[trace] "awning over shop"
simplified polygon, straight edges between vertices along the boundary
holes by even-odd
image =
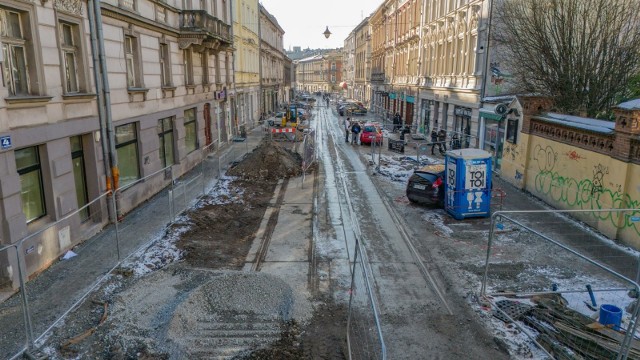
[[[480,109],[480,116],[486,118],[484,119],[489,119],[497,121],[501,121],[505,118],[501,115],[497,114],[492,110],[494,109],[488,109],[482,108],[484,109]]]
[[[389,93],[389,98],[392,99],[396,99],[396,94],[394,93]]]

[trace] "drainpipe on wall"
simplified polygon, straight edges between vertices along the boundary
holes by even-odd
[[[479,107],[481,109],[483,108],[486,89],[487,77],[489,65],[489,60],[490,40],[492,20],[493,0],[488,0],[489,4],[489,11],[487,31],[487,36],[483,68]],[[478,132],[478,148],[482,148],[484,141],[484,135],[485,123],[484,119],[479,114],[478,123],[479,121]]]
[[[107,190],[110,186],[115,192],[119,187],[119,177],[118,160],[115,145],[115,133],[113,124],[110,97],[110,88],[108,78],[108,73],[105,55],[104,38],[102,27],[102,23],[100,0],[92,0],[96,2],[94,8],[97,36],[97,42],[100,66],[102,82],[102,90],[104,97],[105,117],[105,121],[109,151],[109,157],[111,168],[111,178],[107,180]]]
[[[419,30],[418,35],[419,39],[418,54],[418,79],[424,74],[423,68],[422,53],[423,41],[422,36],[426,13],[426,8],[427,2],[423,0],[421,11]],[[422,124],[423,130],[425,125],[422,121],[424,120],[422,116],[424,109],[422,109],[422,101],[420,101],[418,109],[420,111],[414,111],[414,118],[417,114],[418,121],[417,119],[416,124],[418,125]],[[416,83],[417,87],[416,92],[416,96],[414,100],[414,109],[416,108],[415,103],[416,100],[420,100],[420,85]],[[419,127],[416,127],[416,133],[420,132],[419,131]]]
[[[233,93],[236,100],[231,104],[234,108],[232,113],[235,118],[236,119],[232,119],[237,127],[235,133],[236,137],[241,134],[240,127],[240,122],[243,120],[241,116],[239,121],[238,118],[238,103],[239,97],[236,86],[235,69],[235,53],[231,52],[232,59],[231,64],[231,70],[232,82],[228,85],[233,89]],[[229,1],[229,10],[230,14],[229,18],[231,19],[230,24],[230,36],[233,42],[234,37],[233,2],[234,1]],[[244,111],[241,113],[244,114]],[[245,125],[246,128],[246,122]]]
[[[258,45],[259,67],[259,82],[258,101],[258,105],[261,118],[265,112],[263,106],[264,106],[263,101],[263,80],[262,57],[261,50],[262,46],[261,29],[260,6],[259,4],[258,19]],[[263,119],[263,121],[265,120],[267,119]]]
[[[97,27],[94,6],[95,8],[94,0],[88,0],[88,17],[90,29],[91,48],[93,64],[93,72],[96,89],[98,116],[100,127],[101,144],[103,156],[103,162],[106,181],[109,185],[111,176],[111,166],[106,125],[106,120],[104,98],[102,92],[103,86],[99,62],[97,39]],[[108,201],[108,206],[112,206],[112,202]],[[109,186],[107,184],[107,190],[109,190]]]

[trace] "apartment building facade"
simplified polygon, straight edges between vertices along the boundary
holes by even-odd
[[[285,56],[283,45],[283,39],[284,31],[280,26],[276,18],[271,15],[261,4],[259,5],[260,15],[259,23],[260,45],[260,62],[261,112],[263,114],[275,112],[284,101],[284,60]]]
[[[342,77],[344,72],[342,63],[343,57],[343,53],[342,49],[329,50],[323,54],[318,54],[302,59],[294,61],[295,75],[295,84],[297,92],[326,92],[328,93],[339,92],[343,90],[340,85],[343,81]]]
[[[260,115],[259,103],[260,93],[260,57],[259,16],[260,12],[257,0],[238,0],[233,7],[233,29],[235,53],[234,59],[235,87],[238,123],[240,127],[252,128],[256,125]]]
[[[348,98],[353,98],[354,94],[355,76],[355,48],[356,50],[355,41],[356,37],[355,31],[351,31],[347,37],[344,41],[343,53],[343,57],[342,61],[343,65],[342,69],[343,89],[343,95]]]
[[[478,146],[482,129],[479,113],[481,101],[481,86],[485,71],[488,26],[489,0],[453,0],[449,1],[401,0],[387,0],[382,3],[371,16],[372,46],[372,69],[371,82],[373,89],[373,108],[384,116],[389,117],[396,113],[400,114],[405,125],[410,126],[413,133],[427,135],[431,129],[444,129],[451,133],[456,132],[464,137],[465,145]]]
[[[164,169],[169,169],[173,177],[179,177],[200,161],[201,148],[227,141],[233,134],[232,118],[233,44],[231,29],[231,0],[202,1],[102,0],[98,11],[94,11],[95,1],[68,0],[35,2],[7,0],[0,3],[0,40],[3,46],[2,69],[5,81],[0,88],[0,217],[0,245],[12,244],[55,223],[110,190],[118,190],[118,210],[126,212],[162,189],[162,181],[139,181]],[[27,276],[37,271],[75,244],[63,242],[62,229],[52,228],[38,237],[30,239],[25,256]],[[67,228],[102,226],[108,214],[93,217],[91,206],[68,220]],[[13,278],[11,265],[0,267],[0,277]],[[104,77],[93,72],[103,68]],[[96,23],[104,36],[97,36]],[[53,236],[61,241],[45,241]]]
[[[355,43],[354,71],[353,92],[353,98],[360,101],[367,107],[369,107],[371,102],[371,87],[370,83],[371,67],[371,51],[370,38],[371,34],[369,21],[369,17],[366,17],[353,31]]]

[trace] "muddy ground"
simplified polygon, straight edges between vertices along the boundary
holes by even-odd
[[[142,264],[132,261],[116,270],[113,276],[66,318],[63,325],[55,329],[43,347],[43,352],[52,358],[75,359],[174,359],[180,358],[287,359],[346,359],[346,308],[327,297],[311,299],[314,313],[302,321],[291,317],[292,291],[285,281],[266,274],[242,271],[255,234],[272,198],[278,180],[300,175],[300,156],[266,140],[259,147],[231,169],[210,194],[202,198],[196,207],[185,213],[168,229],[164,237],[141,253],[156,260]]]

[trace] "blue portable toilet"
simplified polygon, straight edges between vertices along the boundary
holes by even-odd
[[[445,169],[446,178],[445,187],[445,210],[456,219],[460,220],[471,217],[486,217],[490,216],[492,156],[489,152],[478,149],[459,149],[446,152]]]

